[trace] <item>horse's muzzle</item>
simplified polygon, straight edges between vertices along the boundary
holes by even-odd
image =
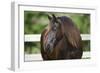
[[[45,46],[45,50],[48,54],[51,53],[52,49],[51,51],[51,48],[49,44]]]

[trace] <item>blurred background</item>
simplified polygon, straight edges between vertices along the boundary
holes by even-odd
[[[49,23],[47,15],[55,14],[57,16],[67,16],[72,19],[75,24],[78,28],[80,30],[81,34],[90,34],[90,14],[86,14],[76,13],[61,13],[47,12],[43,12],[29,11],[24,11],[24,35],[31,34],[35,34],[33,35],[37,34],[41,34],[41,33],[48,24]],[[35,54],[40,53],[40,42],[24,42],[24,50],[25,54]],[[90,51],[90,40],[85,40],[87,41],[83,41],[83,50],[86,51]]]

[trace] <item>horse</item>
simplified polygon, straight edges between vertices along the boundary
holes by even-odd
[[[43,60],[56,60],[71,59],[81,59],[82,57],[83,52],[82,47],[82,40],[81,38],[79,29],[77,28],[71,18],[70,18],[66,16],[56,17],[53,13],[52,16],[50,16],[48,15],[49,24],[47,26],[43,31],[41,34],[41,42],[40,40],[41,46],[41,53]]]

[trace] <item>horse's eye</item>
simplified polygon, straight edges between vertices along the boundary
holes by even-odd
[[[56,27],[53,27],[53,30],[56,31]]]
[[[55,22],[55,26],[58,26],[57,22],[56,24]]]

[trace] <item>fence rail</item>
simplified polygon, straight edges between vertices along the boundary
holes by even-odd
[[[25,35],[24,38],[25,42],[39,42],[40,41],[40,37],[41,35],[40,34],[36,34],[36,35],[31,34],[29,35]],[[90,40],[90,35],[88,34],[81,34],[82,40]]]
[[[42,62],[42,59],[41,54],[25,54],[25,61],[35,61],[39,60],[40,61],[41,60]],[[90,52],[83,52],[82,60],[83,59],[89,59],[90,57]]]

